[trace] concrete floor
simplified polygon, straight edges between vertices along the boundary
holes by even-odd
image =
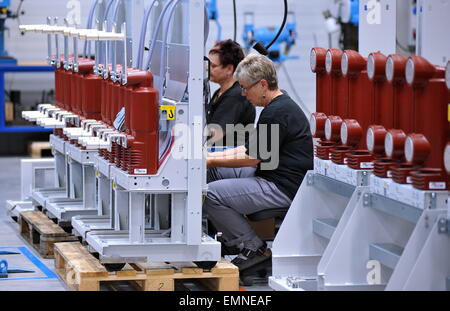
[[[7,200],[20,200],[20,160],[23,158],[15,157],[0,157],[0,250],[6,250],[1,247],[25,247],[41,262],[53,272],[55,267],[53,259],[43,259],[38,252],[21,237],[18,228],[18,224],[9,217],[6,213],[5,205]],[[17,268],[34,270],[36,272],[29,274],[11,274],[9,278],[25,278],[21,280],[0,280],[0,291],[65,291],[70,289],[58,278],[46,278],[46,274],[42,271],[26,257],[22,255],[7,255],[5,256],[0,256],[0,259],[7,259],[10,268]],[[272,289],[266,284],[258,284],[248,287],[243,287],[244,290],[253,291],[271,291]],[[131,290],[122,284],[118,287],[102,287],[102,290]],[[18,249],[6,249],[14,251]]]
[[[20,158],[0,158],[0,247],[25,247],[46,266],[54,272],[54,260],[41,258],[39,254],[20,236],[17,223],[7,216],[5,206],[7,200],[20,200]],[[41,277],[45,277],[44,273],[26,257],[22,255],[8,255],[0,257],[0,259],[7,259],[10,268],[17,268],[34,270],[36,272],[29,274],[10,274],[8,278],[27,278],[22,280],[0,280],[0,291],[64,291],[68,289],[63,282],[58,278],[48,279],[36,279]],[[9,249],[14,251],[17,249]]]

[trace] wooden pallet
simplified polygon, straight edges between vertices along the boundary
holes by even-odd
[[[29,153],[32,158],[41,158],[44,150],[51,150],[51,147],[49,142],[31,142],[29,146]]]
[[[201,281],[203,285],[212,290],[221,291],[239,291],[239,273],[238,268],[229,262],[221,261],[210,271],[204,271],[191,263],[175,265],[164,263],[136,264],[127,264],[122,271],[112,272],[108,272],[104,266],[94,257],[88,252],[84,246],[78,243],[59,243],[55,244],[55,264],[56,270],[59,275],[71,289],[81,291],[100,291],[100,282],[129,281],[139,290],[146,291],[174,291],[175,287],[175,280],[186,279],[195,279]]]
[[[40,253],[43,258],[54,258],[53,245],[58,242],[78,241],[77,237],[70,235],[52,221],[40,211],[26,211],[19,214],[19,229],[22,236],[24,238]]]

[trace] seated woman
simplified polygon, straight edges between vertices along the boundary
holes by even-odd
[[[255,118],[255,108],[241,94],[240,84],[232,77],[239,62],[244,58],[244,54],[239,44],[231,40],[219,41],[209,52],[209,57],[211,69],[210,74],[210,80],[215,83],[219,83],[220,87],[214,94],[207,110],[206,120],[210,133],[210,137],[209,142],[216,145],[231,146],[243,145],[245,142],[245,133],[243,129],[248,125],[253,125]]]
[[[234,77],[240,83],[243,95],[255,106],[263,107],[255,132],[244,146],[208,154],[207,160],[208,172],[208,192],[203,205],[203,211],[218,232],[222,232],[222,242],[227,247],[242,247],[240,253],[232,262],[242,270],[271,258],[271,254],[266,245],[253,230],[245,216],[267,209],[289,207],[307,171],[313,169],[313,143],[308,120],[302,110],[291,98],[280,91],[274,64],[266,56],[250,54],[237,67]]]

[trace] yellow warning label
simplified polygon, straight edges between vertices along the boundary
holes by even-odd
[[[167,120],[174,120],[175,118],[175,116],[176,106],[162,106],[160,107],[161,111],[165,111],[166,112]]]
[[[450,104],[448,104],[448,122],[450,122]]]

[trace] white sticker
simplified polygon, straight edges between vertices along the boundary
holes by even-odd
[[[446,189],[446,182],[430,182],[429,184],[429,188],[431,189],[435,189],[444,190]]]
[[[348,158],[344,158],[344,164],[348,164]]]
[[[412,184],[412,177],[411,176],[407,176],[406,181],[408,184]]]
[[[387,173],[387,177],[390,178],[392,178],[392,171],[388,171]]]
[[[147,174],[147,169],[134,169],[134,174]]]
[[[361,162],[360,165],[361,168],[366,169],[373,169],[374,167],[374,163],[372,162]]]

